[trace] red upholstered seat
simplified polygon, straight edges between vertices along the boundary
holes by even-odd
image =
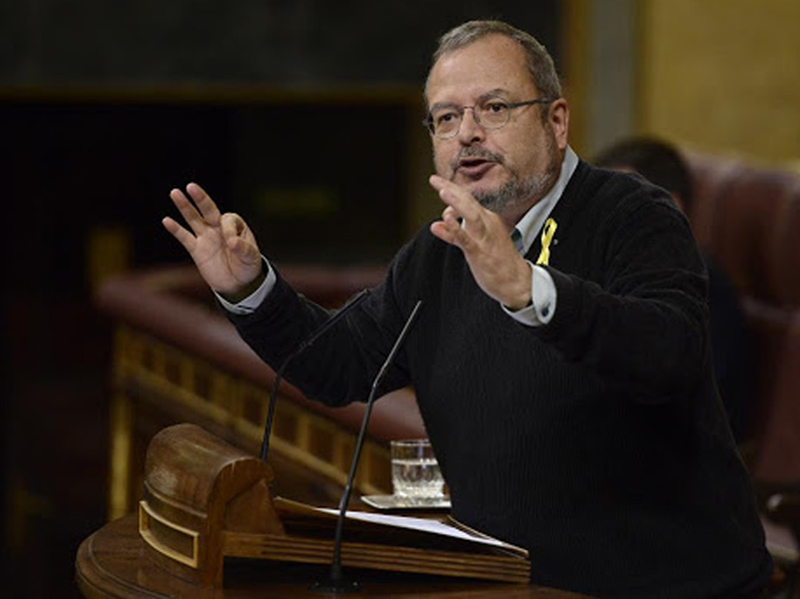
[[[688,159],[694,180],[695,202],[691,219],[698,242],[713,255],[727,272],[741,296],[743,311],[755,345],[756,397],[751,415],[747,455],[763,514],[768,547],[776,561],[787,569],[789,588],[780,588],[781,596],[800,597],[798,561],[798,536],[800,532],[800,177],[790,172],[760,168],[730,159],[689,154]]]
[[[800,457],[788,459],[784,454],[791,445],[795,455],[800,456],[800,429],[791,430],[790,420],[777,419],[774,412],[778,405],[789,404],[795,388],[800,388],[800,368],[793,354],[800,353],[800,346],[791,338],[798,334],[792,324],[797,319],[800,306],[800,177],[788,171],[760,168],[734,159],[689,153],[687,157],[693,176],[695,200],[690,217],[699,243],[713,255],[725,270],[740,294],[747,324],[754,338],[757,393],[750,431],[754,444],[754,475],[756,479],[787,480],[800,477]],[[774,439],[784,438],[779,449]]]

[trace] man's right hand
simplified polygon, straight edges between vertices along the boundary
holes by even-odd
[[[261,254],[253,234],[243,219],[235,213],[221,214],[214,202],[199,185],[190,182],[185,189],[193,202],[179,189],[172,189],[170,196],[192,232],[168,216],[161,220],[164,226],[186,249],[195,263],[201,275],[212,289],[231,301],[239,301],[254,291],[263,279]]]

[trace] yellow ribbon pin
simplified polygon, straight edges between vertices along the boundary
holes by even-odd
[[[557,222],[552,218],[548,218],[543,229],[541,240],[541,244],[542,248],[539,256],[536,262],[537,265],[548,265],[550,257],[550,246],[557,228]]]

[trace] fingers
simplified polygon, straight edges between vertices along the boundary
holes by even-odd
[[[189,183],[187,186],[187,191],[195,203],[205,221],[210,225],[215,226],[219,224],[220,217],[220,213],[216,205],[207,193],[196,183]]]
[[[173,219],[169,217],[166,217],[161,221],[166,230],[173,235],[184,248],[191,254],[196,244],[196,237],[193,235]]]
[[[185,221],[196,235],[200,234],[206,226],[206,222],[192,203],[180,189],[171,189],[169,196]]]
[[[189,183],[186,189],[193,202],[179,189],[171,189],[170,197],[186,222],[195,234],[199,236],[206,226],[218,226],[220,218],[220,214],[216,205],[201,187],[194,183]]]
[[[452,245],[457,245],[455,236],[443,221],[438,221],[431,224],[430,229],[431,233],[440,239]]]
[[[220,221],[222,235],[227,247],[240,258],[243,262],[248,263],[261,262],[260,253],[254,239],[245,222],[239,215],[232,213],[226,213],[221,216]]]
[[[437,175],[432,175],[429,180],[432,187],[438,192],[440,197],[446,204],[454,209],[466,222],[468,227],[472,224],[480,222],[481,217],[485,210],[470,193],[459,186]]]
[[[446,242],[457,246],[463,250],[468,248],[471,241],[470,237],[464,229],[458,219],[458,214],[452,207],[448,206],[443,213],[441,221],[433,223],[430,230],[436,236]]]
[[[227,213],[221,217],[220,222],[222,234],[226,240],[230,241],[237,237],[241,236],[244,231],[245,227],[244,221],[237,215],[232,213]]]
[[[476,240],[486,237],[493,230],[495,216],[479,204],[477,200],[467,191],[458,185],[436,175],[432,175],[429,180],[432,187],[438,191],[440,197],[447,205],[442,214],[442,221],[431,226],[431,232],[442,240],[458,246],[464,251],[470,251]]]
[[[434,175],[430,177],[430,185],[438,191],[440,197],[447,205],[442,214],[442,220],[432,224],[430,228],[431,233],[442,240],[460,248],[476,282],[487,295],[509,306],[525,306],[529,302],[531,285],[531,269],[519,254],[512,243],[508,226],[499,215],[485,208],[465,189],[456,184]]]

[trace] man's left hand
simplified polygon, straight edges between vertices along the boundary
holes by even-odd
[[[531,303],[532,272],[529,265],[517,251],[510,237],[510,232],[500,216],[482,207],[468,191],[456,184],[436,175],[431,175],[429,182],[447,206],[442,213],[442,220],[431,224],[430,231],[437,237],[461,249],[477,283],[486,294],[513,310],[520,310]]]

